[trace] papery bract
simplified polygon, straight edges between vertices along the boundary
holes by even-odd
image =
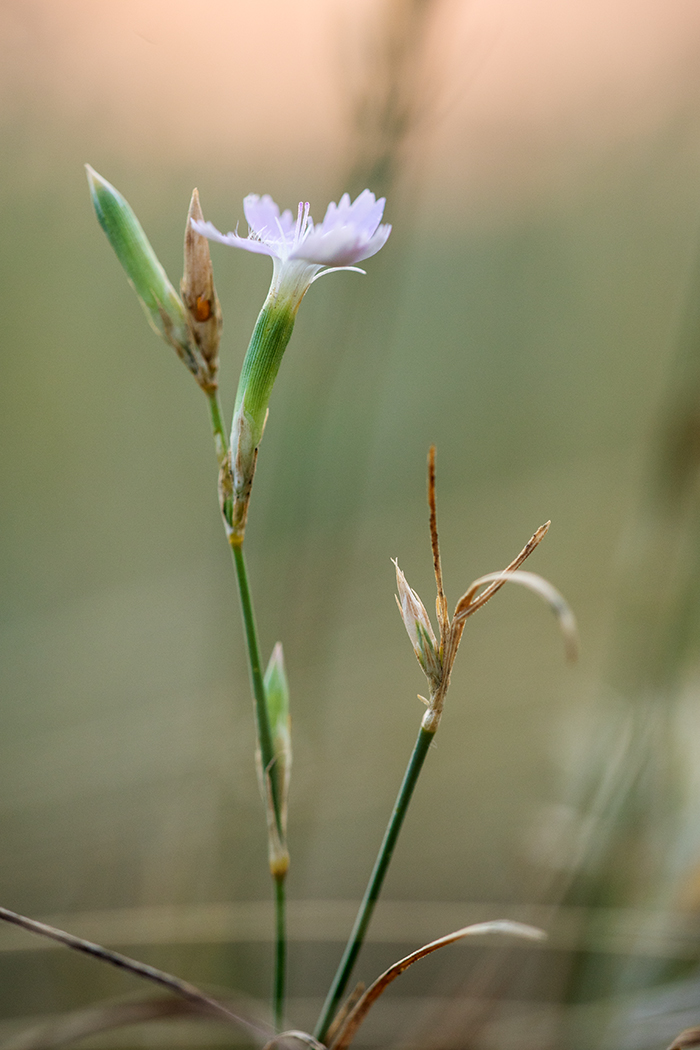
[[[418,660],[429,680],[437,682],[441,677],[442,665],[439,653],[439,645],[426,610],[419,596],[409,585],[396,560],[394,560],[399,594],[396,599],[402,619]]]

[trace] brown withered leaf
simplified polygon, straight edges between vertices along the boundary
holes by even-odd
[[[685,1030],[679,1034],[669,1047],[668,1050],[690,1050],[694,1048],[700,1047],[700,1026],[696,1026]]]
[[[509,920],[496,920],[494,921],[474,924],[456,931],[426,945],[400,960],[382,974],[365,992],[340,1026],[337,1034],[330,1046],[330,1050],[345,1050],[350,1045],[371,1007],[393,981],[414,963],[439,949],[469,936],[476,936],[495,933],[509,934],[533,940],[542,940],[546,935],[541,929]]]
[[[166,988],[180,998],[196,1005],[201,1011],[242,1027],[262,1041],[269,1038],[269,1029],[255,1021],[234,1012],[221,1002],[207,995],[195,986],[172,975],[107,948],[5,908],[0,908],[0,919],[60,943],[71,949],[78,951]]]

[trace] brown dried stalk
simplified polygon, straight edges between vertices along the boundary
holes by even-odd
[[[519,568],[541,542],[550,527],[549,521],[539,527],[514,560],[501,572],[487,574],[474,581],[458,602],[451,622],[443,582],[437,526],[435,471],[435,446],[428,453],[428,495],[431,544],[436,585],[436,609],[440,638],[435,637],[430,619],[420,598],[410,587],[396,564],[399,608],[417,657],[429,682],[429,699],[425,701],[428,707],[422,723],[424,730],[435,732],[439,723],[455,660],[467,618],[480,609],[510,580],[529,588],[547,601],[557,617],[565,639],[567,656],[574,658],[578,650],[575,619],[567,603],[554,587],[536,574],[518,572]]]
[[[179,997],[196,1005],[202,1011],[243,1028],[263,1041],[269,1037],[270,1030],[262,1025],[232,1011],[222,1003],[207,995],[195,986],[163,971],[51,926],[26,917],[5,908],[0,908],[0,919],[56,941],[70,948],[81,952],[165,987]]]
[[[338,1033],[330,1045],[330,1050],[346,1050],[354,1038],[371,1007],[393,981],[414,963],[441,948],[469,936],[475,936],[496,933],[510,934],[528,939],[539,940],[546,936],[542,930],[528,925],[507,920],[494,920],[465,927],[428,944],[400,960],[383,973],[367,990],[348,1014],[345,1020],[339,1027]]]

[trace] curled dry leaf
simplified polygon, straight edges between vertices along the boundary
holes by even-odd
[[[700,1026],[696,1026],[683,1031],[679,1035],[668,1048],[668,1050],[691,1050],[700,1047]]]
[[[389,985],[411,965],[435,951],[466,937],[497,933],[508,934],[532,940],[542,940],[547,936],[541,929],[521,923],[508,920],[495,920],[465,927],[428,944],[400,960],[387,970],[368,988],[348,1015],[330,1046],[330,1050],[345,1050],[349,1046],[371,1007]]]
[[[481,577],[473,582],[455,607],[454,622],[462,622],[470,615],[485,604],[507,581],[518,568],[530,555],[544,538],[552,522],[548,521],[537,529],[526,545],[511,563],[499,573],[489,574],[493,582],[478,598],[477,594],[487,577]]]
[[[576,660],[578,653],[578,634],[575,616],[569,605],[557,589],[545,579],[538,574],[523,570],[513,570],[503,579],[503,573],[489,573],[474,581],[469,591],[477,590],[482,586],[496,582],[508,583],[512,582],[525,587],[541,597],[548,605],[557,619],[563,636],[567,658],[572,661]]]

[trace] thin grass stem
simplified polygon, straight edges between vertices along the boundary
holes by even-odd
[[[264,685],[264,673],[262,667],[253,606],[242,544],[230,544],[237,578],[248,656],[251,685],[254,702],[258,740],[262,769],[268,772],[271,796],[278,833],[283,838],[284,836],[280,802],[280,788],[278,772],[276,765]]]
[[[275,876],[275,908],[276,930],[275,959],[273,997],[273,1013],[275,1029],[279,1034],[283,1029],[284,1021],[286,983],[287,944],[286,927],[286,874]]]
[[[250,675],[255,708],[258,740],[262,768],[269,772],[270,793],[278,835],[284,838],[280,800],[281,796],[278,772],[274,754],[255,619],[242,544],[230,544],[236,571],[248,653]],[[276,931],[275,969],[273,981],[273,1011],[277,1024],[284,1013],[286,957],[286,931],[284,879],[275,877]]]
[[[323,1042],[346,989],[353,968],[361,948],[392,857],[397,840],[425,759],[435,734],[421,726],[396,801],[350,936],[327,997],[314,1034],[317,1039]]]
[[[258,743],[262,770],[266,771],[277,834],[284,841],[284,824],[281,802],[281,787],[274,750],[266,698],[262,665],[252,598],[244,556],[242,542],[230,543],[238,586],[244,629],[255,712]],[[275,889],[275,966],[273,982],[273,1010],[277,1031],[281,1030],[285,999],[287,950],[285,880],[283,874],[273,874]],[[218,395],[215,391],[208,395],[214,440],[219,468],[224,466],[229,452]],[[224,514],[230,514],[230,506],[224,506]]]
[[[221,467],[227,456],[228,446],[219,399],[217,391],[212,391],[207,393],[211,417],[212,427],[218,464]]]

